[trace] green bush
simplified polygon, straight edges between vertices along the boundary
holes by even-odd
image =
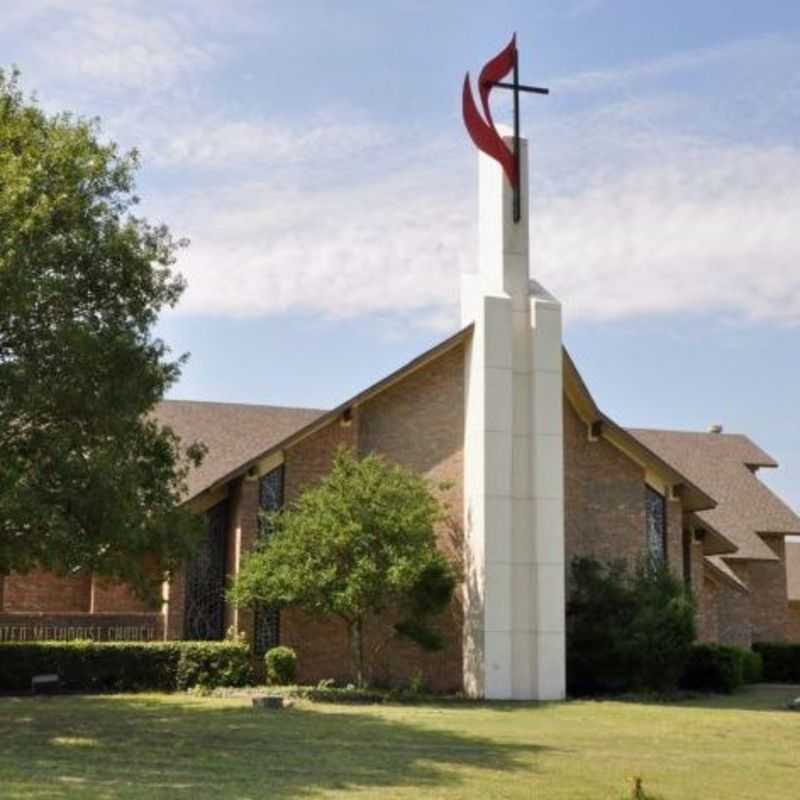
[[[763,679],[768,682],[789,683],[800,683],[800,643],[755,643],[752,648],[763,658]]]
[[[34,674],[57,673],[67,689],[88,691],[181,690],[198,685],[209,687],[247,685],[252,679],[247,645],[227,642],[101,643],[89,641],[16,643],[0,643],[0,691],[29,691]]]
[[[684,688],[696,690],[723,693],[732,693],[744,683],[745,659],[746,651],[736,647],[714,644],[696,644],[692,649],[681,684]]]
[[[695,634],[693,601],[682,582],[670,574],[666,567],[653,564],[641,565],[631,573],[623,562],[604,563],[592,558],[577,558],[571,563],[567,609],[567,671],[568,687],[571,694],[586,694],[643,689],[658,691],[674,691],[684,669]]]
[[[296,681],[297,665],[297,657],[295,652],[292,648],[284,646],[279,646],[270,649],[265,655],[265,672],[269,683],[279,685],[287,685],[292,684]]]
[[[743,679],[745,684],[760,683],[763,679],[763,659],[760,654],[751,650],[743,650]]]

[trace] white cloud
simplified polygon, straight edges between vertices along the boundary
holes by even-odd
[[[800,238],[796,234],[796,210],[800,205],[800,152],[792,148],[702,148],[662,164],[585,176],[581,185],[567,192],[557,186],[537,192],[533,218],[532,273],[562,298],[569,320],[677,312],[718,313],[741,319],[800,322]],[[173,198],[174,208],[162,208],[178,232],[188,234],[194,242],[179,264],[191,284],[180,310],[184,313],[254,315],[306,311],[333,317],[394,312],[440,327],[455,324],[459,273],[476,267],[474,192],[462,174],[428,168],[408,173],[395,173],[375,182],[289,189],[258,183],[241,183]]]
[[[34,53],[40,61],[59,71],[61,77],[86,78],[102,82],[104,89],[126,90],[139,88],[158,91],[169,83],[199,67],[205,67],[213,63],[216,47],[210,44],[197,44],[190,35],[195,29],[187,16],[179,13],[144,14],[125,3],[95,2],[73,8],[65,16],[64,21],[35,43]]]
[[[730,147],[702,150],[660,165],[592,179],[578,192],[562,195],[548,194],[538,199],[534,222],[536,252],[533,271],[563,299],[569,319],[622,317],[650,313],[718,313],[741,319],[800,323],[800,238],[797,234],[796,210],[800,201],[800,151],[789,148]]]

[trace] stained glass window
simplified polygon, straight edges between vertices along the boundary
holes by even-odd
[[[666,559],[666,501],[664,496],[647,485],[646,490],[646,524],[647,548],[649,556],[658,563],[664,563]]]
[[[254,641],[254,652],[259,655],[263,654],[269,649],[279,644],[280,634],[280,614],[278,609],[260,606],[255,608]],[[259,487],[259,503],[261,511],[272,512],[277,511],[283,506],[284,498],[284,468],[282,464],[261,477]],[[259,537],[268,537],[271,532],[268,521],[261,517],[259,524]]]
[[[207,534],[200,547],[186,568],[186,585],[184,617],[184,638],[190,640],[221,640],[224,636],[226,557],[227,543],[228,509],[227,502],[221,502],[207,512]]]

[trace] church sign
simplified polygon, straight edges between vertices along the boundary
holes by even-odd
[[[62,615],[50,614],[45,616],[33,614],[0,614],[0,643],[9,642],[30,642],[90,640],[100,642],[140,642],[157,641],[163,639],[163,622],[161,614],[111,614],[107,615],[87,614]]]

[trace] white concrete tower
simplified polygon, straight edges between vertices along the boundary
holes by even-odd
[[[498,162],[479,153],[479,272],[462,276],[462,324],[474,323],[474,334],[466,355],[465,506],[465,546],[466,578],[464,656],[465,690],[471,695],[492,699],[551,700],[565,697],[564,505],[561,308],[559,302],[529,276],[528,183],[527,140],[520,140],[521,221],[513,223],[513,191]]]

